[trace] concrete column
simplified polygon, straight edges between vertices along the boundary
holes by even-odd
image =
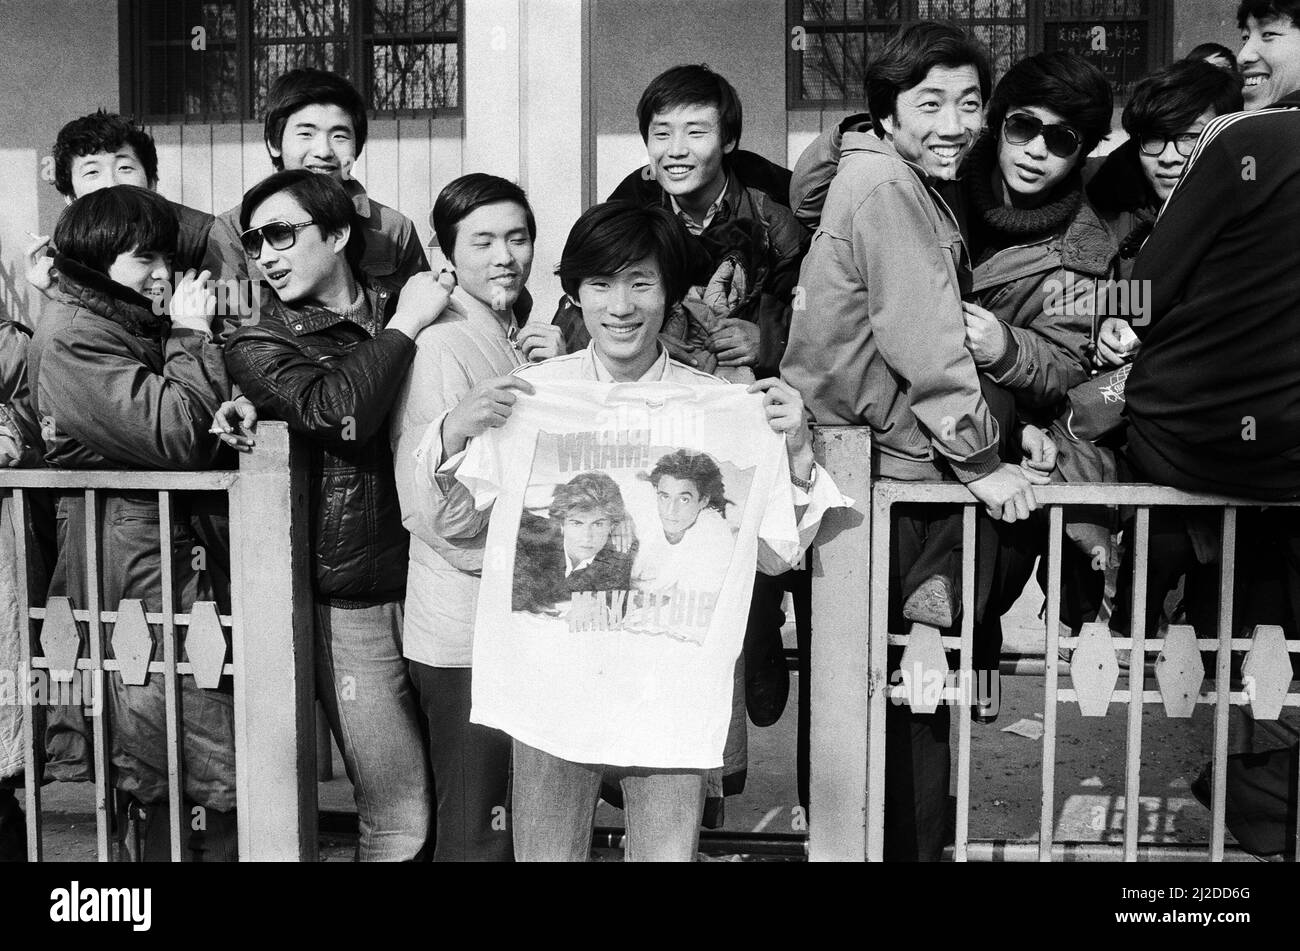
[[[529,288],[536,302],[535,317],[550,318],[562,291],[554,273],[568,230],[590,201],[594,150],[590,87],[590,0],[477,0],[466,6],[464,172],[483,171],[515,180],[528,191],[538,224],[538,240]]]

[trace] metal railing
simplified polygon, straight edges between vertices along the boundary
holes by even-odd
[[[233,679],[237,847],[240,860],[314,860],[317,856],[316,743],[311,641],[306,461],[283,423],[267,422],[259,427],[257,452],[241,456],[238,471],[187,472],[0,470],[0,492],[11,492],[17,539],[19,616],[25,620],[20,658],[24,671],[73,669],[89,680],[95,697],[104,697],[105,673],[124,670],[122,659],[106,657],[105,624],[118,624],[120,611],[102,611],[100,600],[100,508],[104,492],[157,492],[162,611],[137,618],[162,630],[162,653],[137,674],[163,678],[166,709],[165,723],[170,851],[172,861],[181,861],[185,822],[180,677],[201,674],[204,684],[225,675]],[[196,602],[187,614],[176,611],[171,559],[174,495],[216,491],[227,495],[230,532],[231,615],[218,615],[212,602]],[[34,605],[28,577],[28,494],[34,490],[84,493],[87,597],[83,606],[59,597]],[[112,725],[106,706],[91,719],[97,858],[113,861],[114,790],[109,759]],[[29,860],[40,861],[44,855],[39,743],[31,708],[23,716],[27,837]],[[177,632],[194,622],[211,635],[214,621],[230,644],[229,660],[216,665],[180,660],[186,639]],[[50,656],[34,626],[57,613],[62,621],[85,623],[88,635],[80,656]],[[139,612],[139,602],[122,601],[120,612]]]
[[[1049,515],[1048,576],[1045,658],[1040,664],[1018,660],[1003,671],[1044,677],[1044,702],[1039,835],[1036,843],[975,842],[970,839],[971,691],[946,686],[941,699],[957,711],[956,837],[952,855],[957,861],[1079,857],[1139,860],[1162,851],[1140,843],[1139,808],[1125,808],[1123,844],[1055,842],[1055,798],[1058,705],[1078,702],[1085,717],[1105,716],[1110,703],[1127,704],[1124,802],[1139,803],[1144,709],[1168,701],[1162,690],[1146,690],[1147,659],[1166,650],[1166,639],[1147,636],[1146,616],[1150,512],[1162,508],[1209,508],[1222,510],[1218,638],[1197,640],[1189,628],[1170,629],[1169,654],[1215,651],[1216,672],[1211,689],[1182,697],[1178,717],[1189,717],[1197,704],[1214,707],[1210,842],[1199,853],[1213,861],[1225,860],[1225,812],[1230,708],[1248,707],[1254,720],[1276,720],[1283,707],[1300,707],[1300,694],[1292,690],[1290,654],[1300,652],[1300,642],[1283,640],[1281,628],[1257,628],[1255,638],[1234,637],[1233,606],[1238,510],[1261,507],[1261,502],[1192,494],[1152,485],[1054,485],[1034,490]],[[888,649],[893,645],[931,658],[945,651],[958,654],[957,684],[973,682],[976,504],[967,489],[957,484],[870,482],[868,432],[852,428],[819,432],[820,459],[844,491],[858,501],[855,509],[828,515],[815,554],[813,587],[812,746],[810,857],[814,860],[879,860],[883,859],[886,703],[909,701],[888,687]],[[959,636],[942,638],[932,628],[890,633],[888,592],[891,510],[897,504],[960,506],[963,512],[963,609]],[[1136,508],[1130,637],[1113,637],[1106,624],[1086,625],[1079,638],[1060,637],[1062,538],[1068,508],[1119,505]],[[1230,677],[1233,651],[1256,655],[1255,670],[1274,670],[1273,683],[1253,685],[1254,691],[1233,690]],[[1069,688],[1060,687],[1061,665],[1053,661],[1060,647],[1075,647],[1079,667]],[[1112,677],[1085,677],[1083,647],[1104,662],[1109,651]],[[1131,650],[1130,668],[1121,687],[1114,650]],[[1191,850],[1169,850],[1172,857],[1186,859]]]

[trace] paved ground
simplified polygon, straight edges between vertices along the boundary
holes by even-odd
[[[993,725],[972,725],[971,838],[977,839],[1037,840],[1040,813],[1041,741],[1003,731],[1017,722],[1042,720],[1042,680],[1003,678],[1001,718]],[[1058,841],[1122,842],[1126,707],[1114,703],[1105,719],[1083,719],[1071,703],[1058,710],[1055,834]],[[1212,731],[1209,708],[1202,707],[1192,721],[1168,721],[1157,706],[1147,710],[1144,723],[1144,768],[1140,803],[1142,841],[1163,844],[1205,842],[1209,833],[1209,813],[1193,799],[1187,786],[1210,756]],[[745,794],[727,801],[727,830],[746,832],[796,832],[795,709],[793,698],[779,724],[766,730],[751,728],[749,779]],[[45,853],[52,860],[93,860],[95,832],[89,786],[52,784],[45,788]],[[1036,616],[1043,597],[1033,588],[1007,619],[1007,650],[1030,653],[1043,651],[1043,630]],[[320,786],[321,809],[351,811],[351,790],[335,753],[335,779]],[[326,837],[321,856],[327,860],[348,860],[352,847],[346,839]],[[622,826],[622,813],[602,804],[597,816],[598,826]]]

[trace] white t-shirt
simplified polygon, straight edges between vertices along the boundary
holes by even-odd
[[[704,769],[720,767],[731,712],[734,664],[741,650],[760,545],[766,571],[776,559],[795,565],[828,507],[847,503],[822,471],[810,498],[792,488],[784,440],[766,422],[761,395],[745,393],[745,387],[660,381],[619,384],[595,379],[557,379],[542,366],[519,371],[536,385],[536,396],[520,397],[507,424],[471,441],[456,473],[481,511],[493,505],[475,624],[472,721],[503,730],[520,741],[569,761],[625,766]],[[583,482],[617,490],[609,535],[587,536],[588,546],[602,546],[580,584],[562,576],[545,610],[512,610],[512,587],[559,565],[560,519],[539,532],[539,517],[561,486]],[[648,478],[658,465],[675,462],[678,482],[709,484],[726,499],[702,510],[685,531],[666,532],[662,504]],[[795,502],[809,507],[797,526]]]

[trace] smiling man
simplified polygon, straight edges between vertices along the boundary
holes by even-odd
[[[705,65],[680,65],[661,73],[645,88],[637,107],[638,126],[650,164],[628,175],[610,196],[610,200],[628,200],[644,207],[659,206],[673,212],[691,237],[695,257],[690,280],[703,291],[691,306],[708,315],[705,321],[670,320],[666,326],[674,356],[705,370],[746,368],[759,378],[775,375],[786,344],[793,291],[810,236],[788,208],[789,172],[759,155],[739,149],[743,126],[743,107],[731,82]],[[555,321],[563,328],[570,351],[584,347],[589,340],[578,310],[565,300]],[[712,280],[726,262],[725,278]]]
[[[793,323],[781,375],[804,396],[818,424],[869,426],[874,434],[872,468],[881,478],[905,481],[962,481],[993,516],[1009,522],[1027,518],[1036,505],[1030,484],[1019,469],[1001,462],[998,423],[983,395],[979,371],[968,349],[962,310],[963,288],[970,288],[970,266],[958,224],[938,188],[953,179],[982,129],[992,73],[983,48],[956,28],[929,22],[909,27],[872,60],[867,76],[867,98],[874,121],[872,131],[843,130],[840,157],[800,279],[808,301]],[[890,705],[888,742],[896,763],[910,754],[911,770],[896,767],[888,773],[886,858],[937,860],[942,851],[948,784],[948,709],[927,717]],[[899,507],[892,537],[891,630],[904,630],[903,597],[932,588],[947,563],[934,558],[940,533],[950,533],[957,517],[942,510],[915,511]],[[807,184],[796,179],[791,189],[807,193]],[[811,177],[825,173],[801,160]]]
[[[131,185],[157,191],[158,179],[158,162],[155,144],[148,132],[128,117],[100,110],[68,122],[60,130],[53,149],[54,185],[68,203],[97,190],[118,185]],[[167,200],[180,225],[175,252],[168,264],[174,274],[183,274],[190,269],[201,270],[213,215]],[[53,258],[45,254],[51,239],[44,237],[27,249],[29,282],[49,297],[56,281],[50,271]]]
[[[302,169],[327,176],[343,185],[355,209],[356,234],[352,237],[360,254],[360,266],[369,274],[391,278],[399,286],[413,274],[430,269],[414,225],[405,215],[368,197],[362,184],[352,177],[352,170],[366,143],[368,125],[365,104],[357,90],[343,77],[319,69],[295,69],[279,77],[268,92],[264,132],[265,143],[275,171]],[[260,279],[261,273],[250,268],[240,243],[240,207],[235,207],[218,216],[208,236],[204,266],[218,279]],[[240,315],[224,315],[222,331],[223,340],[241,323]],[[252,299],[245,296],[242,302],[243,317],[252,313]]]

